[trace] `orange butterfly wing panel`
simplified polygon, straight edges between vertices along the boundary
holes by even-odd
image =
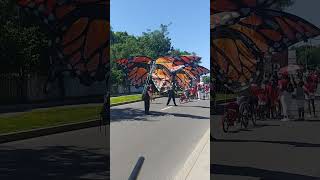
[[[238,31],[230,29],[225,29],[225,31],[221,31],[216,33],[213,33],[213,37],[211,41],[212,63],[216,78],[220,79],[231,90],[236,92],[241,91],[247,88],[250,83],[258,79],[261,71],[262,63],[263,62],[259,60],[262,58],[262,54],[260,54],[259,48],[247,37]]]
[[[152,60],[151,58],[143,56],[139,56],[130,58],[124,59],[122,59],[116,60],[116,63],[122,67],[127,76],[127,77],[131,84],[132,85],[139,87],[143,86],[146,82],[148,75],[149,75],[150,67]]]
[[[260,43],[263,48],[260,49],[264,52],[280,52],[286,49],[290,46],[295,44],[301,41],[305,41],[316,36],[320,35],[320,29],[307,21],[301,18],[291,14],[285,12],[267,9],[258,11],[247,17],[243,19],[235,25],[230,27],[238,30],[245,34],[256,42],[256,44]],[[268,46],[268,50],[266,51],[264,46]]]
[[[214,14],[223,12],[238,11],[242,14],[247,14],[254,10],[258,8],[269,8],[273,6],[277,1],[278,0],[211,0],[211,14]]]
[[[180,72],[176,74],[176,78],[175,79],[181,89],[186,89],[190,88],[191,83],[191,79],[186,73]]]
[[[157,69],[153,72],[152,76],[152,80],[154,84],[158,91],[163,91],[168,88],[171,84],[172,80],[172,76],[171,75],[167,70],[163,69]]]
[[[18,4],[26,9],[33,12],[42,19],[45,24],[48,24],[52,37],[51,45],[53,52],[53,61],[61,61],[66,67],[63,71],[70,71],[78,76],[83,84],[89,85],[96,81],[101,81],[106,79],[109,75],[108,71],[109,63],[109,31],[110,27],[109,22],[109,2],[106,0],[69,0],[64,1],[48,0],[19,0]],[[54,70],[56,64],[62,64],[58,62],[52,62],[52,67]]]

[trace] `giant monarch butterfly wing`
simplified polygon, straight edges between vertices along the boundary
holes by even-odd
[[[107,79],[109,75],[108,71],[109,67],[109,15],[109,5],[107,0],[81,0],[71,1],[43,0],[20,0],[17,4],[30,10],[30,9],[42,18],[45,23],[48,24],[54,37],[51,42],[52,49],[54,49],[55,57],[52,61],[61,61],[59,62],[51,62],[52,69],[55,69],[57,64],[67,66],[62,71],[70,71],[79,77],[81,84],[90,85],[95,81],[101,81]],[[56,78],[48,78],[52,80]]]
[[[191,77],[195,79],[201,76],[209,73],[210,71],[206,68],[202,66],[193,64],[194,65],[190,65],[184,68],[184,71]]]
[[[109,62],[109,21],[108,6],[107,1],[103,0],[88,1],[84,0],[79,0],[69,4],[56,8],[56,13],[59,18],[57,37],[55,43],[59,55],[65,62],[68,66],[69,70],[75,73],[85,85],[89,85],[96,81],[101,81],[105,79],[105,75],[109,74],[106,68]],[[60,16],[58,12],[63,13]]]
[[[160,90],[165,89],[171,85],[171,82],[172,78],[170,74],[167,70],[163,69],[158,69],[160,68],[156,69],[155,70],[152,75],[152,80],[154,84],[158,91],[162,91]]]
[[[182,71],[178,72],[177,71],[175,79],[178,85],[181,89],[186,89],[190,88],[191,82],[193,78],[189,76],[186,72]]]
[[[248,87],[251,82],[258,79],[260,74],[260,70],[262,61],[260,61],[262,56],[260,51],[253,41],[244,34],[236,30],[225,27],[222,27],[211,30],[211,54],[212,52],[211,60],[214,71],[217,78],[224,82],[227,87],[231,90],[236,92],[241,91]]]
[[[149,66],[151,64],[152,60],[151,58],[144,56],[135,56],[135,57],[119,59],[115,61],[118,65],[122,66],[124,69],[129,71],[137,65],[142,65]]]
[[[156,60],[156,64],[172,64],[169,66],[178,66],[197,63],[201,60],[201,57],[196,56],[192,55],[182,55],[180,56],[166,56],[160,57]]]
[[[236,24],[230,27],[242,32],[248,36],[253,39],[259,38],[259,41],[268,45],[269,47],[268,52],[280,52],[286,49],[290,46],[298,42],[306,40],[320,35],[320,29],[307,21],[299,17],[285,12],[267,9],[263,9],[255,12],[251,15],[243,19]]]
[[[172,84],[171,79],[175,79],[175,80],[180,88],[184,89],[188,87],[190,83],[189,76],[186,75],[183,70],[185,66],[183,65],[186,64],[193,63],[198,61],[202,58],[195,56],[181,56],[177,57],[161,57],[156,60],[156,62],[159,68],[161,68],[161,71],[165,72],[167,72],[162,74],[170,74],[170,78],[169,76],[170,81],[168,81],[167,86],[168,85]],[[158,84],[161,83],[161,77],[160,80],[155,80],[156,84],[158,82]],[[167,78],[168,77],[163,77],[162,79],[166,80]],[[163,87],[158,86],[161,88]]]
[[[144,85],[146,82],[147,78],[149,74],[149,69],[143,66],[135,66],[132,70],[128,72],[127,77],[131,84],[132,85],[136,87],[140,87]]]
[[[136,87],[140,87],[144,85],[150,72],[150,65],[152,61],[152,59],[148,57],[144,56],[136,56],[138,57],[133,57],[126,59],[122,59],[116,60],[116,63],[121,66],[123,67],[124,71],[125,72],[130,83]]]
[[[246,16],[251,12],[257,10],[255,9],[270,8],[272,7],[279,1],[275,0],[212,0],[211,3],[210,14],[215,14],[223,12],[227,12],[236,11],[241,13],[242,17],[245,16]]]
[[[184,65],[198,63],[201,59],[201,57],[190,55],[181,55],[183,56],[175,57],[175,59],[174,64],[177,65]]]

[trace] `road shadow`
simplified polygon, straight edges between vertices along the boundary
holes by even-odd
[[[107,154],[97,153],[95,149],[86,150],[77,148],[70,146],[58,146],[56,147],[48,147],[44,149],[23,149],[1,148],[0,151],[0,179],[20,180],[22,179],[43,180],[59,179],[64,180],[74,180],[79,179],[83,180],[108,179],[110,173],[109,168],[110,170],[109,163],[110,159]]]
[[[251,128],[257,128],[270,127],[279,127],[280,125],[264,124],[257,124]]]
[[[307,143],[299,142],[283,141],[271,141],[255,140],[248,140],[232,139],[222,139],[212,138],[213,142],[234,142],[239,143],[237,142],[256,143],[268,143],[275,144],[288,145],[296,147],[320,147],[320,144]]]
[[[184,105],[181,107],[189,107],[202,108],[206,108],[210,109],[210,107],[204,106],[188,106]]]
[[[158,116],[156,117],[162,116],[166,116],[171,115],[176,117],[180,117],[196,119],[209,119],[209,117],[199,116],[190,114],[172,113],[159,112],[155,111],[150,111],[150,115],[145,115],[143,110],[136,109],[130,108],[124,108],[122,109],[111,109],[110,121],[112,122],[119,121],[155,121],[153,120],[148,120],[148,117],[151,116]]]
[[[304,175],[289,173],[285,172],[268,170],[250,167],[232,166],[227,165],[211,164],[210,167],[210,173],[213,174],[233,175],[234,176],[246,176],[260,178],[260,180],[295,180],[293,179],[300,180],[312,180],[319,179],[319,177],[316,177]]]
[[[320,121],[320,120],[294,120],[291,122],[310,122],[319,123]]]

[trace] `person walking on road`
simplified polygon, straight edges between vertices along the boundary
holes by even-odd
[[[168,99],[167,104],[168,106],[171,100],[172,99],[175,106],[177,106],[175,100],[175,87],[173,84],[170,88],[169,86],[168,95]]]
[[[149,114],[150,104],[150,99],[152,95],[152,88],[150,84],[147,88],[147,90],[146,90],[144,95],[143,96],[144,103],[145,109],[145,114],[147,115]]]

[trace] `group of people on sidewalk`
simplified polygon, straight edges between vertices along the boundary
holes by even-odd
[[[305,116],[304,110],[305,108],[305,104],[307,104],[309,111],[311,117],[312,113],[314,117],[316,117],[315,104],[315,95],[319,81],[318,72],[314,71],[307,74],[299,71],[296,75],[290,75],[286,73],[281,74],[279,78],[277,74],[273,74],[272,76],[267,76],[261,84],[252,84],[250,89],[250,93],[256,98],[259,110],[266,112],[266,115],[270,118],[277,118],[281,117],[283,121],[287,121],[291,118],[289,113],[289,109],[293,110],[298,112],[299,120],[304,120]]]
[[[187,98],[193,97],[192,98],[200,100],[209,99],[210,91],[210,86],[209,84],[197,83],[196,85],[187,89],[186,89],[184,93]]]

